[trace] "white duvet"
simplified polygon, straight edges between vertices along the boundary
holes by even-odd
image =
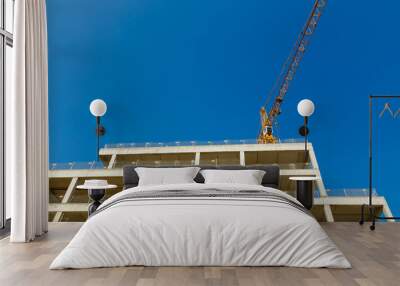
[[[350,264],[314,218],[290,205],[254,198],[187,198],[156,198],[121,202],[111,206],[88,219],[68,245],[51,264],[49,269],[105,267],[136,265],[155,266],[279,266],[349,268]],[[213,188],[220,190],[259,190],[287,197],[294,201],[296,200],[279,190],[253,185],[207,184],[194,184],[137,187],[126,190],[115,195],[103,203],[100,208],[131,192],[175,190],[201,190]]]

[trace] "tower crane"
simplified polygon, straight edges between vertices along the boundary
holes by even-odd
[[[281,71],[275,83],[269,93],[265,104],[260,110],[261,126],[257,141],[259,143],[276,143],[277,139],[273,132],[273,126],[276,125],[277,117],[281,112],[281,105],[288,90],[290,83],[294,77],[300,62],[308,46],[310,39],[313,34],[318,23],[321,15],[326,5],[327,0],[316,0],[309,16],[301,32],[298,37],[294,46],[289,56],[282,67]],[[272,98],[275,98],[268,112],[266,110]]]

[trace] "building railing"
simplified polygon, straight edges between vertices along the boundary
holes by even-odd
[[[100,169],[105,169],[106,167],[102,161],[90,161],[88,162],[75,162],[55,163],[50,163],[49,166],[49,170],[73,170]]]
[[[330,196],[334,196],[339,197],[337,196],[344,197],[354,197],[358,196],[360,197],[369,196],[369,189],[367,188],[340,188],[336,189],[326,189],[327,195]],[[378,196],[378,192],[374,189],[372,190],[372,195],[374,196]]]
[[[174,161],[156,160],[153,161],[145,160],[128,161],[122,160],[123,161],[116,160],[111,168],[120,168],[126,165],[132,165],[150,167],[175,166],[195,166],[195,160],[172,160]],[[102,161],[91,161],[87,162],[77,162],[55,163],[50,163],[49,170],[96,170],[107,169],[108,165],[103,163]],[[275,163],[281,168],[279,169],[284,170],[307,169],[312,169],[312,165],[308,163]],[[206,160],[201,163],[201,165],[210,166],[233,166],[238,165],[237,160],[216,160]],[[252,164],[248,166],[257,166],[264,165],[266,164]]]
[[[227,139],[224,140],[210,141],[182,141],[160,142],[141,142],[121,143],[105,144],[104,148],[128,148],[159,147],[182,146],[196,146],[219,145],[230,145],[253,144],[257,144],[257,139],[239,139],[237,140]],[[279,139],[278,143],[300,143],[305,141],[301,138],[293,138],[291,139]]]

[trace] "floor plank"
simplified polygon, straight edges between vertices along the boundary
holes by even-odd
[[[0,241],[0,285],[4,286],[31,285],[68,285],[122,285],[151,286],[179,286],[183,285],[204,286],[218,286],[222,285],[233,286],[300,285],[308,286],[329,285],[369,286],[392,285],[399,285],[398,276],[400,272],[400,224],[392,223],[378,224],[374,233],[369,230],[368,225],[360,226],[356,223],[321,223],[324,229],[352,263],[353,268],[348,270],[338,269],[314,269],[278,267],[128,267],[76,270],[62,270],[52,271],[48,270],[50,263],[79,229],[82,223],[50,223],[49,233],[29,244],[10,244],[7,238]]]

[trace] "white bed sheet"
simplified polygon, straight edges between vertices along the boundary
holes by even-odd
[[[156,266],[278,266],[351,268],[350,264],[314,218],[289,205],[258,199],[228,198],[187,198],[153,199],[134,201],[127,201],[116,204],[88,219],[65,249],[61,252],[51,264],[50,269],[106,267],[135,265]],[[209,188],[224,190],[260,190],[284,196],[295,202],[292,197],[278,190],[255,185],[207,184],[195,184],[135,187],[119,193],[104,202],[100,208],[124,195],[134,192],[173,190],[203,190]]]

